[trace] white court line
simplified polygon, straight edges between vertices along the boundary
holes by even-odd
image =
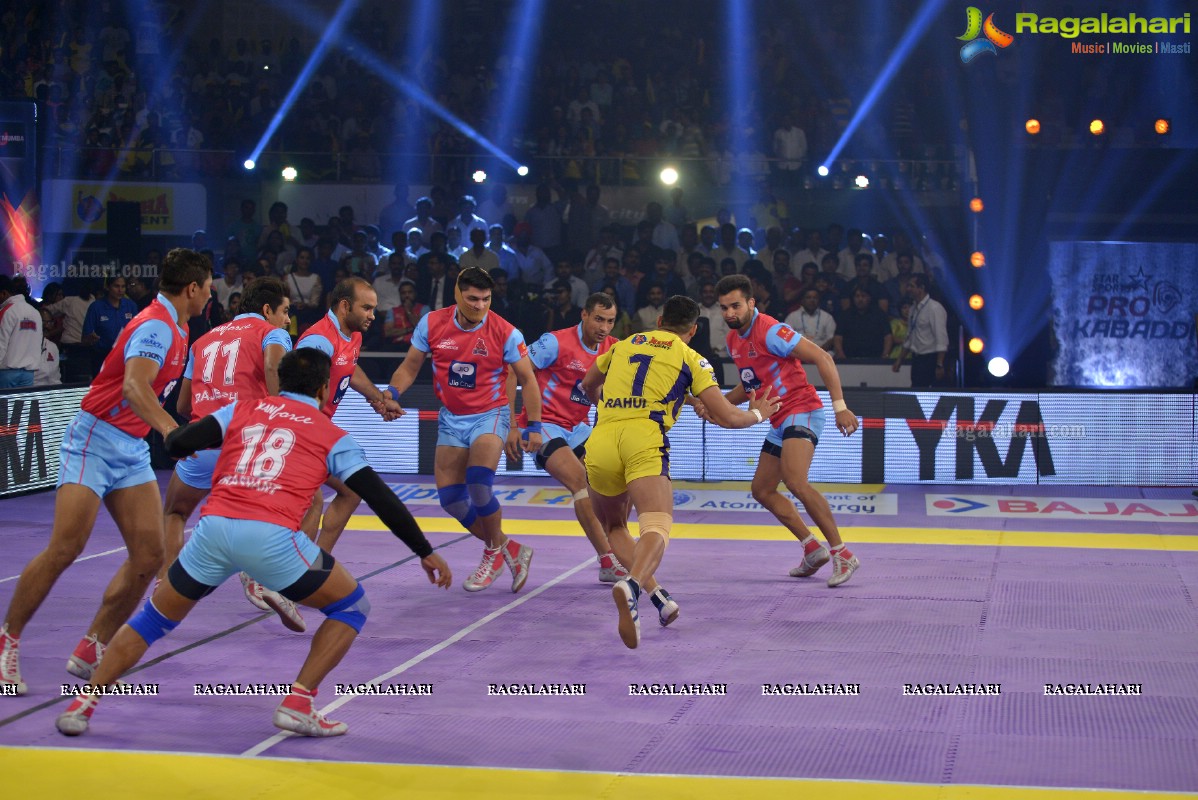
[[[522,604],[594,563],[594,557],[589,557],[581,563],[564,572],[510,603],[494,611],[389,671],[369,681],[369,685],[378,685],[402,673],[442,651],[484,625]],[[256,756],[261,754],[278,743],[296,735],[289,732],[280,732],[239,754],[243,757]],[[333,712],[359,695],[347,694],[338,698],[319,710],[326,715]]]
[[[125,551],[127,549],[124,546],[78,558],[71,565],[84,561],[108,555]],[[20,574],[0,579],[0,583],[16,580],[20,577]]]

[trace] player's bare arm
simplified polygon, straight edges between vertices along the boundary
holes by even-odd
[[[742,410],[728,402],[718,386],[711,386],[700,393],[699,398],[704,404],[711,421],[722,427],[733,429],[750,427],[766,419],[780,408],[780,399],[771,396],[772,388],[767,386],[762,389],[760,393],[754,392],[749,395],[749,410]]]
[[[160,367],[152,358],[132,357],[125,362],[125,371],[122,389],[123,397],[138,416],[160,434],[164,436],[177,427],[177,422],[162,406],[152,386]]]
[[[844,436],[849,436],[859,428],[859,420],[848,408],[844,400],[843,390],[837,369],[830,354],[804,337],[800,339],[792,354],[795,358],[815,364],[832,400],[836,426]]]
[[[513,364],[510,374],[514,373],[514,379],[518,381],[521,387],[523,405],[528,415],[530,427],[526,432],[523,445],[526,452],[535,452],[540,449],[542,442],[542,436],[540,431],[531,427],[533,423],[537,423],[537,429],[542,418],[541,397],[532,362],[528,357],[524,356]]]

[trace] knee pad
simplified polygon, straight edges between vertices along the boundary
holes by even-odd
[[[673,515],[662,512],[647,512],[638,516],[638,520],[641,538],[650,533],[656,533],[662,537],[664,545],[668,547]]]
[[[494,497],[492,488],[495,476],[494,470],[480,466],[472,466],[467,468],[466,475],[466,487],[471,505],[478,516],[489,516],[499,511],[500,507],[498,500]]]
[[[150,646],[177,627],[178,623],[167,618],[158,611],[151,601],[147,600],[141,610],[129,620],[128,625],[142,637],[146,642]]]
[[[456,484],[450,486],[438,488],[438,495],[440,504],[445,511],[460,522],[467,529],[475,521],[477,514],[473,507],[465,484]]]
[[[319,609],[327,618],[341,622],[349,626],[359,634],[367,619],[370,608],[370,604],[360,583],[354,591],[342,599]]]
[[[549,459],[555,452],[563,447],[568,447],[566,440],[560,437],[556,437],[543,444],[534,456],[534,462],[538,468],[545,470]]]

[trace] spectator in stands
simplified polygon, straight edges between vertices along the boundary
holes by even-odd
[[[862,231],[857,228],[849,228],[846,235],[846,244],[838,253],[838,265],[837,272],[842,281],[852,281],[856,276],[855,264],[857,255],[862,252],[872,253],[872,248],[866,240]]]
[[[414,228],[419,228],[422,232],[424,239],[428,241],[434,233],[443,231],[441,224],[432,217],[433,202],[428,196],[421,196],[415,203],[415,215],[403,222],[403,229],[410,232]]]
[[[290,308],[296,318],[297,334],[302,334],[305,330],[324,316],[325,309],[322,303],[324,292],[324,284],[320,276],[313,271],[314,253],[309,247],[301,246],[297,253],[293,268],[286,279],[291,301]]]
[[[548,258],[556,260],[559,256],[558,250],[562,244],[562,205],[560,201],[556,202],[552,201],[552,190],[549,184],[542,183],[537,186],[535,192],[536,202],[525,214],[525,222],[531,226],[531,244],[543,251]]]
[[[477,267],[489,272],[500,267],[499,257],[488,245],[488,230],[483,227],[475,227],[470,229],[470,236],[471,246],[463,252],[459,259],[459,265],[462,270],[471,267]]]
[[[447,273],[448,267],[447,257],[439,253],[431,252],[421,257],[419,264],[421,280],[417,287],[417,299],[431,310],[438,310],[454,303],[454,286]]]
[[[572,295],[574,288],[568,280],[558,280],[546,287],[545,299],[548,311],[545,323],[546,330],[553,331],[578,325],[581,321],[581,308],[573,302]]]
[[[232,225],[229,231],[230,236],[236,237],[240,245],[240,252],[249,255],[256,253],[259,249],[259,241],[262,230],[262,226],[256,221],[256,203],[249,199],[243,199],[240,204],[240,219]]]
[[[674,252],[669,250],[662,250],[657,255],[653,264],[653,272],[648,276],[650,280],[661,286],[665,293],[667,298],[675,295],[686,294],[686,288],[685,284],[675,270],[676,256]]]
[[[706,255],[713,256],[719,246],[717,243],[718,229],[712,225],[703,225],[699,231],[699,249],[703,251]]]
[[[287,204],[277,201],[270,206],[268,213],[268,224],[262,227],[255,250],[261,250],[266,246],[272,233],[279,234],[281,241],[275,251],[280,253],[286,246],[294,250],[295,243],[292,228],[287,219],[288,209]]]
[[[776,176],[782,185],[794,185],[807,156],[808,144],[805,132],[796,124],[793,113],[787,112],[782,115],[780,126],[773,132],[773,145],[772,152],[775,159]]]
[[[406,237],[406,246],[404,250],[405,260],[409,263],[418,261],[420,257],[429,252],[429,248],[425,246],[422,229],[418,227],[412,227],[407,232]]]
[[[843,288],[841,294],[841,300],[842,310],[847,310],[853,293],[860,288],[867,291],[874,299],[879,308],[886,312],[889,308],[889,296],[885,288],[877,280],[874,276],[874,262],[872,254],[862,252],[857,255],[856,264],[856,278]]]
[[[898,313],[890,316],[890,325],[893,342],[893,347],[887,358],[898,359],[909,331],[908,324],[912,303],[909,296],[903,298],[897,306],[893,307],[898,309]]]
[[[82,342],[93,347],[96,368],[101,363],[113,346],[122,329],[138,312],[137,305],[126,296],[127,281],[123,276],[115,276],[108,279],[105,285],[105,295],[91,304],[84,320]]]
[[[665,221],[672,225],[680,235],[684,226],[691,221],[690,212],[683,203],[684,189],[676,187],[670,191],[671,203],[663,214]],[[683,249],[681,244],[678,249]]]
[[[879,282],[884,283],[898,274],[897,262],[900,255],[905,255],[910,257],[912,261],[912,272],[921,274],[925,273],[925,266],[923,261],[915,252],[910,236],[905,231],[899,231],[894,234],[893,241],[893,251],[889,252],[879,260],[876,266],[875,274]]]
[[[227,308],[229,295],[234,292],[243,292],[243,283],[241,275],[240,263],[238,259],[230,259],[225,262],[222,278],[213,282],[212,289],[216,294],[218,301]]]
[[[895,260],[896,274],[883,284],[891,308],[897,308],[908,294],[909,277],[913,274],[914,266],[913,256],[909,253],[898,253]]]
[[[42,318],[43,339],[38,364],[34,371],[33,386],[39,387],[60,385],[62,381],[60,368],[61,362],[58,346],[46,333],[48,326],[53,325],[53,316],[46,308],[42,308],[39,312]]]
[[[564,284],[570,287],[571,293],[571,304],[580,309],[585,306],[586,299],[592,291],[583,280],[573,274],[573,263],[568,259],[560,259],[554,267],[553,278],[547,282],[545,288],[547,292],[560,284]],[[556,330],[557,328],[550,327],[549,330]]]
[[[637,309],[633,319],[634,332],[642,332],[656,329],[658,320],[661,314],[666,297],[664,291],[660,285],[650,283],[646,286],[645,293],[646,301],[644,305]]]
[[[912,305],[908,322],[908,334],[899,355],[895,360],[892,368],[896,373],[909,352],[912,357],[911,375],[913,388],[930,387],[943,383],[945,375],[945,360],[948,348],[947,313],[944,307],[929,295],[929,287],[926,275],[914,274],[910,279],[909,295]]]
[[[785,317],[785,322],[809,340],[825,350],[832,351],[834,347],[834,341],[837,325],[833,316],[819,308],[820,298],[817,290],[810,288],[802,293],[801,308]]]
[[[757,258],[757,253],[754,247],[755,241],[753,231],[745,226],[737,230],[737,246],[749,254],[750,258]]]
[[[829,252],[822,247],[822,232],[816,228],[811,228],[806,232],[805,239],[806,247],[793,254],[792,263],[804,265],[810,262],[820,266],[824,255]]]
[[[510,291],[509,276],[506,269],[500,267],[490,273],[495,285],[492,290],[492,298],[491,309],[506,320],[512,321],[520,319],[520,302],[518,297],[512,295]]]
[[[485,220],[490,225],[500,223],[508,215],[513,213],[512,206],[508,199],[508,192],[506,186],[501,183],[495,183],[491,189],[490,196],[480,204],[476,212],[478,216]]]
[[[681,249],[681,244],[676,227],[664,219],[662,205],[657,202],[649,202],[646,207],[646,221],[652,225],[651,241],[659,249],[676,252]]]
[[[721,266],[723,270],[723,260],[730,257],[736,264],[734,272],[740,272],[746,262],[750,260],[751,255],[737,244],[737,229],[732,223],[726,223],[720,226],[720,244],[712,251],[712,256]]]
[[[546,253],[532,242],[533,226],[526,222],[515,225],[515,237],[513,249],[516,259],[517,272],[508,278],[518,281],[527,289],[536,292],[549,280],[553,272],[553,267]]]
[[[127,297],[134,302],[140,312],[150,305],[155,296],[147,285],[146,280],[138,277],[131,276],[127,278],[127,286],[126,293]]]
[[[82,342],[84,321],[93,298],[90,282],[80,279],[68,279],[68,286],[73,282],[73,291],[58,302],[48,307],[52,314],[62,319],[62,334],[59,341],[61,346],[60,351],[64,357],[63,378],[68,383],[88,382],[93,376],[93,353],[90,345]]]
[[[771,275],[760,262],[754,259],[747,262],[743,273],[749,277],[753,288],[753,295],[756,302],[756,308],[769,315],[781,320],[785,319],[787,312],[785,299],[775,285]]]
[[[518,270],[516,262],[516,252],[506,243],[504,226],[497,222],[489,225],[489,235],[488,248],[497,256],[499,263],[499,267],[505,271],[505,276],[509,276]]]
[[[887,315],[878,308],[869,292],[858,288],[852,295],[852,304],[848,310],[842,311],[837,321],[833,352],[836,358],[888,358],[893,344],[890,322]]]
[[[0,275],[0,390],[33,386],[35,379],[35,374],[43,359],[43,319],[40,312],[29,303],[20,282],[6,275]],[[15,432],[8,434],[15,443]]]
[[[360,229],[366,233],[367,243],[367,251],[374,255],[378,264],[384,264],[391,253],[391,249],[382,244],[380,240],[380,231],[378,227],[373,225],[365,225]]]
[[[417,286],[411,281],[403,278],[399,285],[399,303],[384,312],[384,338],[395,349],[406,349],[411,343],[411,336],[419,320],[428,313],[429,309],[417,301]]]
[[[415,209],[408,201],[409,188],[407,184],[401,182],[394,185],[393,200],[380,211],[378,227],[382,235],[389,241],[396,232],[404,232],[405,222],[416,214]]]
[[[723,313],[719,305],[716,284],[710,280],[705,280],[700,287],[700,315],[708,320],[708,327],[711,351],[719,358],[725,360],[729,358],[727,347],[727,337],[729,329],[723,317]]]
[[[775,277],[777,281],[777,261],[775,255],[778,251],[783,250],[787,251],[787,268],[789,273],[790,253],[784,246],[782,230],[779,226],[773,225],[765,229],[765,246],[758,251],[757,258],[767,265],[775,268]]]
[[[362,229],[353,233],[351,250],[341,259],[341,266],[347,269],[351,276],[360,277],[370,281],[373,277],[378,265],[377,259],[368,249],[368,241],[366,232]]]
[[[455,230],[457,233],[459,244],[473,242],[470,233],[476,229],[483,231],[485,243],[487,232],[487,220],[474,214],[476,203],[473,195],[463,195],[458,202],[458,215],[448,222],[445,232],[451,241]]]

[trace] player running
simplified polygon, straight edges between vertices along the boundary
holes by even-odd
[[[859,566],[859,559],[844,545],[826,498],[807,481],[815,449],[824,426],[825,414],[820,397],[808,382],[800,360],[815,363],[832,399],[836,428],[847,437],[858,428],[858,419],[845,405],[839,374],[829,353],[787,325],[757,310],[748,278],[739,274],[723,277],[716,286],[723,317],[730,330],[726,340],[728,351],[740,372],[741,383],[727,394],[727,400],[735,405],[763,386],[774,389],[783,406],[770,419],[772,427],[763,445],[751,486],[753,497],[797,537],[804,547],[803,562],[788,573],[793,577],[810,577],[831,559],[834,570],[827,583],[831,588],[847,582]],[[830,548],[819,542],[803,522],[792,502],[777,492],[780,481],[798,498],[826,539]]]
[[[269,589],[289,599],[320,610],[327,617],[313,637],[308,655],[289,693],[274,712],[274,726],[306,736],[335,736],[347,733],[347,724],[328,720],[313,707],[318,685],[345,655],[366,621],[371,606],[360,584],[333,557],[302,534],[298,527],[312,493],[332,474],[349,486],[418,557],[431,583],[448,589],[453,576],[442,558],[435,553],[410,513],[368,464],[359,445],[319,410],[329,397],[330,358],[315,349],[305,348],[285,355],[278,368],[281,396],[237,401],[173,432],[166,440],[168,452],[177,458],[225,443],[216,465],[217,480],[196,528],[150,600],[113,638],[108,654],[84,690],[56,720],[57,729],[68,736],[84,733],[102,695],[97,689],[111,685],[143,656],[152,644],[173,630],[201,600],[239,569],[254,574]]]
[[[0,631],[0,685],[14,685],[17,695],[27,692],[19,670],[19,638],[59,577],[84,550],[103,500],[127,545],[127,556],[106,589],[98,612],[67,662],[68,673],[88,679],[102,659],[106,644],[132,612],[163,560],[163,511],[146,437],[151,429],[165,436],[179,425],[161,406],[181,376],[187,356],[187,320],[201,312],[211,296],[211,266],[207,258],[194,251],[180,248],[172,250],[163,258],[157,298],[124,327],[82,401],[81,408],[66,429],[60,451],[60,467],[53,525],[48,545],[23,569]]]
[[[414,381],[427,355],[432,357],[435,394],[443,405],[438,417],[438,437],[433,468],[441,507],[485,544],[480,566],[463,582],[466,591],[480,591],[491,585],[507,563],[512,573],[512,592],[517,592],[526,582],[533,550],[503,534],[501,506],[493,493],[494,474],[510,428],[511,418],[505,395],[505,366],[510,364],[522,388],[529,438],[523,443],[527,453],[539,450],[542,443],[541,394],[528,388],[538,386],[522,333],[497,314],[489,311],[494,281],[486,271],[474,266],[460,271],[455,288],[456,304],[427,314],[416,325],[407,356],[391,378],[389,391],[396,400]]]
[[[625,518],[628,501],[636,508],[641,533],[634,547],[629,539],[627,546],[633,553],[629,577],[614,584],[612,593],[619,613],[618,631],[626,647],[637,648],[640,638],[638,599],[661,562],[672,528],[673,494],[669,473],[669,443],[667,435],[688,395],[702,402],[705,417],[725,428],[745,428],[758,423],[780,406],[767,387],[760,396],[753,392],[747,412],[730,405],[720,391],[709,363],[688,346],[697,329],[699,304],[686,296],[672,296],[664,305],[655,330],[634,335],[618,343],[597,358],[582,382],[586,396],[599,398],[597,422],[588,444],[586,468],[595,510],[613,542],[629,535],[605,524]]]

